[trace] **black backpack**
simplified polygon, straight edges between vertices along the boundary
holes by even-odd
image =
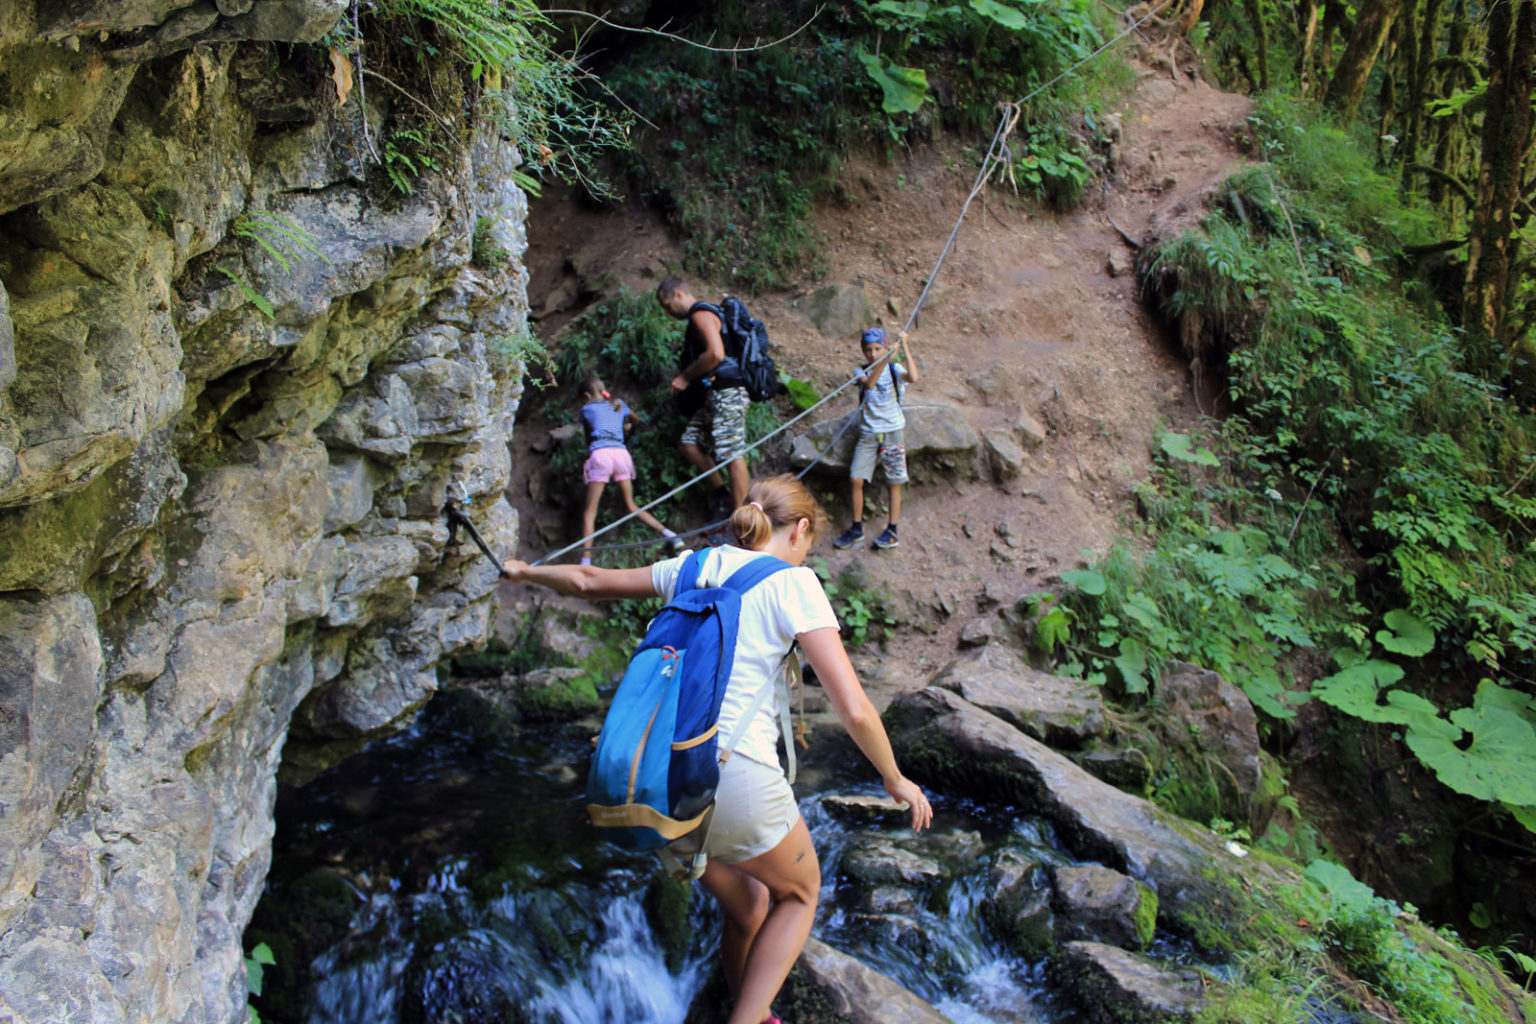
[[[701,302],[695,304],[690,311],[704,308],[719,317],[722,323],[721,334],[725,350],[725,360],[716,367],[713,376],[717,387],[744,387],[753,401],[767,401],[784,390],[777,367],[768,353],[770,345],[767,330],[762,321],[751,316],[743,302],[737,297],[726,295],[719,306]]]

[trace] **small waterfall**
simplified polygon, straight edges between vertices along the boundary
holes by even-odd
[[[303,1011],[263,1017],[312,1024],[598,1024],[613,1021],[683,1024],[692,1002],[713,972],[720,928],[719,911],[697,886],[689,895],[655,879],[654,862],[596,842],[585,820],[581,778],[588,747],[584,732],[510,726],[452,692],[439,696],[409,731],[375,745],[303,789],[280,795],[273,869],[257,922],[271,935],[298,928],[310,890],[336,893],[327,934],[310,934],[288,1003]],[[935,1004],[957,1024],[1070,1021],[1045,984],[1042,965],[1011,958],[987,932],[981,912],[991,851],[1006,845],[1040,863],[1067,863],[1047,824],[1013,819],[936,794],[939,813],[933,831],[920,837],[903,828],[852,825],[825,810],[821,795],[801,793],[801,804],[822,861],[824,884],[816,934]],[[857,883],[844,868],[847,858],[882,865],[889,855],[931,865],[925,881],[908,885]],[[825,766],[810,775],[838,793],[877,793],[861,766],[845,766],[858,783],[837,778],[839,765]]]

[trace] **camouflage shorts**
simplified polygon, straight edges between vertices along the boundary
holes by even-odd
[[[862,429],[855,445],[850,467],[850,477],[865,480],[872,480],[877,462],[884,469],[888,484],[903,484],[908,482],[903,430],[887,431],[876,433]]]
[[[744,455],[747,446],[745,417],[751,399],[743,386],[709,390],[707,401],[689,420],[681,437],[681,443],[698,445],[701,449],[709,451],[717,465],[728,463]]]

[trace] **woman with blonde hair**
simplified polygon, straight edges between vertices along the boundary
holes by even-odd
[[[708,859],[700,880],[723,910],[722,963],[736,1000],[728,1024],[766,1024],[777,1021],[770,1006],[811,933],[821,884],[819,861],[779,762],[777,693],[760,703],[729,755],[724,750],[714,812],[704,845]],[[841,642],[834,613],[817,576],[803,565],[825,516],[810,492],[790,475],[752,482],[745,503],[734,511],[728,525],[736,543],[709,550],[696,585],[717,586],[741,567],[767,553],[794,567],[774,574],[742,595],[735,659],[720,712],[719,736],[731,736],[761,690],[772,683],[796,641],[844,726],[880,775],[887,793],[910,808],[913,829],[928,827],[933,810],[921,789],[901,774],[878,713],[863,690]],[[513,581],[540,584],[562,593],[597,600],[659,596],[670,601],[685,554],[639,569],[604,569],[591,566],[529,566],[517,560],[505,564]]]

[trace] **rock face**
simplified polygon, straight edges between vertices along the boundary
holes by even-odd
[[[237,1022],[248,1017],[240,937],[266,877],[278,762],[298,776],[408,720],[436,689],[436,663],[485,637],[497,576],[467,545],[450,551],[440,509],[449,482],[460,484],[489,543],[507,549],[517,517],[501,499],[521,369],[495,355],[496,340],[518,333],[527,311],[521,265],[477,269],[469,258],[476,217],[490,218],[497,248],[521,255],[526,199],[510,183],[516,152],[488,137],[401,199],[384,200],[358,163],[357,111],[295,68],[348,5],[340,0],[138,0],[16,5],[0,16],[0,431],[0,995],[0,1019]],[[388,123],[390,99],[370,95],[372,124]]]
[[[953,661],[933,678],[932,685],[957,693],[968,702],[989,711],[1038,740],[1057,747],[1078,747],[1104,731],[1104,710],[1099,688],[1085,681],[1052,675],[1036,670],[1005,645],[991,645],[974,654]]]
[[[918,402],[909,395],[903,406],[906,419],[905,440],[910,475],[918,482],[926,482],[943,475],[956,475],[974,478],[978,472],[979,437],[959,407]],[[790,457],[791,463],[801,469],[816,461],[818,471],[846,477],[858,431],[855,421],[859,411],[855,409],[842,417],[815,424],[805,434],[794,436]]]

